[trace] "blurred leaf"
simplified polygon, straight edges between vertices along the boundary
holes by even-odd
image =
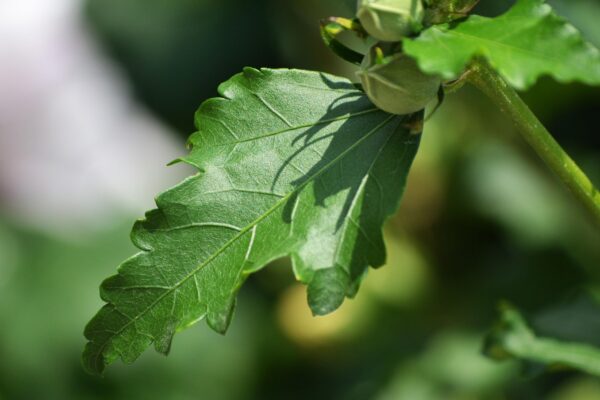
[[[397,237],[389,233],[385,238],[387,254],[386,267],[374,274],[369,274],[363,285],[362,290],[367,291],[380,302],[393,306],[410,307],[416,305],[426,297],[432,283],[430,267],[420,249],[406,237]],[[402,215],[402,211],[398,214]]]
[[[334,313],[316,318],[312,315],[306,304],[305,290],[299,283],[290,286],[283,294],[279,302],[277,312],[278,322],[286,336],[304,348],[314,348],[321,349],[334,344],[338,345],[355,337],[359,334],[373,322],[374,306],[368,296],[363,293],[355,299],[344,302],[338,310]]]
[[[573,225],[576,220],[565,210],[566,206],[562,198],[556,194],[558,190],[554,182],[547,182],[543,175],[511,148],[493,139],[489,139],[469,155],[469,163],[465,169],[465,188],[470,199],[483,214],[497,220],[508,229],[512,237],[532,245],[555,245],[562,235],[573,235],[572,230],[568,230],[569,224]]]
[[[549,0],[549,2],[557,11],[559,13],[564,16],[576,26],[584,35],[588,40],[596,46],[600,46],[600,24],[597,23],[600,18],[600,3],[596,0]]]
[[[206,315],[209,326],[224,333],[229,324],[237,292],[247,276],[274,259],[291,255],[297,279],[308,284],[309,303],[314,314],[326,314],[338,308],[345,296],[353,296],[368,266],[380,266],[386,260],[381,228],[385,219],[395,211],[404,188],[407,173],[418,147],[419,135],[410,134],[403,117],[386,114],[377,109],[347,80],[319,73],[295,70],[248,69],[218,87],[223,98],[211,99],[202,104],[196,116],[197,132],[191,136],[192,152],[182,160],[197,167],[201,172],[156,198],[158,209],[149,212],[133,227],[132,240],[143,251],[122,264],[118,274],[105,281],[100,289],[102,297],[107,303],[87,326],[85,334],[89,341],[84,352],[85,367],[93,373],[101,373],[105,366],[119,357],[126,362],[132,362],[153,342],[158,352],[167,353],[174,333],[187,327]]]
[[[516,363],[498,364],[483,356],[480,351],[480,335],[476,333],[450,330],[442,333],[431,340],[421,355],[417,358],[408,362],[404,361],[391,380],[377,396],[377,400],[398,399],[423,400],[478,399],[485,398],[512,380],[516,375]]]
[[[593,288],[580,292],[571,293],[565,299],[543,311],[535,314],[531,321],[532,326],[538,334],[565,341],[570,341],[583,342],[595,346],[600,346],[600,301],[594,293]]]
[[[554,339],[538,337],[528,325],[522,315],[514,308],[504,303],[501,308],[500,320],[497,325],[490,333],[487,338],[484,352],[493,358],[502,359],[513,357],[547,365],[551,367],[568,367],[578,369],[594,375],[600,375],[600,349],[586,344],[560,341]]]
[[[421,68],[427,73],[440,75],[446,79],[456,79],[474,57],[484,57],[514,88],[525,89],[533,85],[541,75],[548,74],[561,82],[578,81],[593,85],[600,84],[600,52],[589,43],[585,42],[579,32],[571,25],[554,13],[551,7],[542,0],[520,0],[506,13],[496,18],[472,16],[462,23],[433,26],[425,31],[418,38],[405,41],[405,52],[416,58]]]
[[[586,378],[582,378],[575,380],[567,381],[565,385],[561,386],[559,390],[553,393],[548,398],[548,400],[596,400],[600,399],[600,382],[596,379],[592,379],[588,377]]]

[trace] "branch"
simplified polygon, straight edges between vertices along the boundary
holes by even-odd
[[[546,164],[560,179],[580,202],[587,209],[598,225],[600,225],[600,192],[586,175],[554,139],[516,92],[503,78],[484,62],[473,63],[471,70],[466,79],[484,93],[507,115],[512,119],[522,136],[536,152]]]

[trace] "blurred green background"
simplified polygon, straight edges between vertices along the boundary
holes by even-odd
[[[202,322],[176,336],[168,359],[148,350],[134,365],[113,364],[102,379],[85,375],[80,365],[84,325],[101,305],[97,289],[102,279],[114,273],[118,264],[135,251],[128,239],[130,226],[151,204],[152,196],[191,171],[163,165],[185,151],[184,140],[193,130],[193,112],[203,100],[216,95],[216,86],[246,65],[316,69],[355,78],[352,66],[336,59],[320,42],[318,20],[329,15],[352,16],[354,1],[332,0],[58,0],[46,1],[24,0],[0,5],[0,85],[0,285],[0,399],[371,399],[444,400],[509,399],[600,400],[600,380],[572,371],[542,372],[539,367],[510,361],[497,363],[480,356],[481,338],[494,322],[498,300],[507,299],[522,309],[540,334],[600,345],[600,316],[595,301],[600,270],[600,232],[518,136],[510,123],[482,95],[469,88],[448,97],[442,109],[428,122],[400,212],[387,225],[388,266],[370,273],[358,295],[329,317],[311,318],[303,287],[295,283],[287,262],[280,262],[253,276],[240,292],[236,314],[227,336],[215,334]],[[544,80],[523,95],[542,121],[596,182],[600,185],[599,89]],[[600,3],[596,0],[556,0],[551,3],[592,41],[600,47]],[[476,12],[495,16],[511,5],[512,1],[482,0]]]

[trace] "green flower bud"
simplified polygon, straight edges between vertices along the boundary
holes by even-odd
[[[420,24],[423,14],[423,8],[420,0],[358,0],[357,9],[357,17],[368,34],[381,41],[393,42],[402,40],[406,36],[416,32],[420,29]]]
[[[363,62],[362,69],[357,73],[361,80],[364,90],[372,102],[379,108],[389,113],[402,115],[414,113],[423,109],[437,94],[442,80],[436,76],[427,75],[421,71],[413,59],[401,53],[396,54],[374,62],[372,51]]]

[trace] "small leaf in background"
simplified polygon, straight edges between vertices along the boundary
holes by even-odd
[[[159,353],[168,353],[174,333],[205,317],[212,328],[224,333],[229,324],[238,290],[248,276],[276,258],[291,256],[296,277],[308,286],[308,302],[314,314],[326,314],[340,306],[346,296],[353,296],[368,266],[381,266],[386,258],[381,228],[385,220],[397,209],[408,171],[419,145],[419,135],[411,132],[407,119],[379,111],[350,81],[321,73],[295,70],[248,69],[219,86],[220,97],[203,102],[196,116],[197,132],[190,137],[191,153],[182,160],[198,168],[200,172],[159,196],[156,201],[158,208],[149,212],[133,227],[132,240],[142,251],[122,264],[118,274],[106,280],[101,286],[101,297],[107,303],[86,327],[85,334],[89,341],[84,352],[84,365],[91,373],[101,373],[106,365],[118,358],[132,363],[152,342]]]
[[[506,13],[494,19],[473,15],[463,22],[433,26],[422,33],[418,38],[405,41],[405,52],[416,59],[422,70],[427,73],[440,75],[446,79],[457,79],[475,57],[483,57],[513,86],[518,89],[526,89],[535,83],[541,75],[550,75],[561,82],[579,81],[591,85],[600,85],[600,51],[585,40],[575,28],[553,12],[552,8],[541,0],[520,0]]]
[[[497,359],[516,358],[546,365],[551,368],[564,367],[578,369],[594,375],[600,375],[600,349],[587,344],[561,341],[549,338],[538,337],[528,325],[521,313],[510,305],[502,304],[500,319],[496,326],[487,336],[484,352],[491,357]]]
[[[465,399],[495,399],[494,394],[508,382],[515,380],[518,375],[518,362],[497,363],[481,354],[480,349],[480,336],[479,332],[459,331],[449,329],[430,338],[424,348],[412,358],[402,359],[388,383],[381,388],[375,400],[434,400]]]

